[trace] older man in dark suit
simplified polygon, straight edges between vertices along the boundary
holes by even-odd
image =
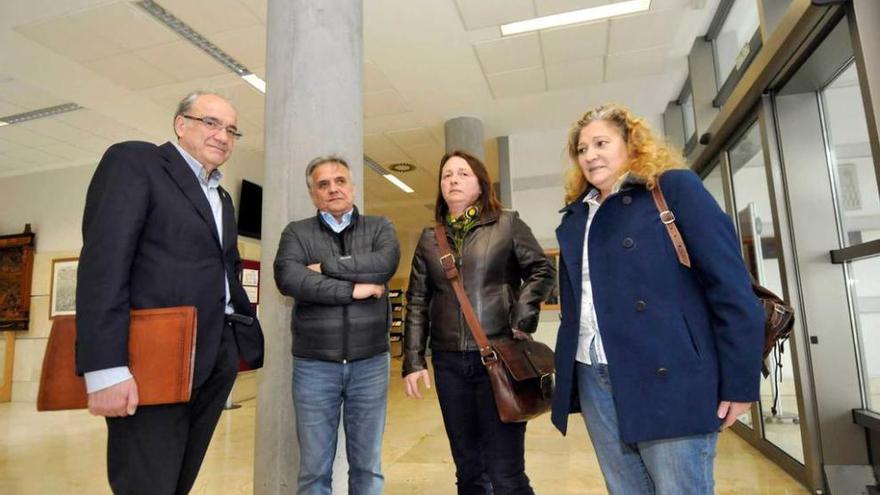
[[[237,371],[240,350],[234,323],[254,316],[238,277],[240,262],[233,206],[228,193],[219,184],[222,175],[218,168],[229,159],[239,134],[236,111],[229,102],[215,94],[194,92],[182,100],[173,119],[177,143],[124,142],[111,146],[104,155],[89,186],[83,221],[83,246],[79,266],[77,290],[77,371],[85,375],[91,413],[108,418],[108,476],[114,493],[177,494],[190,492]],[[195,305],[198,323],[192,396],[188,403],[138,407],[138,385],[128,367],[129,312],[133,309]],[[256,320],[249,330],[262,338]],[[229,318],[233,313],[246,318]]]

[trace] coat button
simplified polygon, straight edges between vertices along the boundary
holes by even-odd
[[[645,310],[647,306],[646,302],[642,300],[639,300],[635,302],[635,309],[640,312],[644,311]]]
[[[657,376],[663,377],[667,376],[668,372],[668,369],[663,367],[659,368],[658,368],[656,372]]]
[[[621,200],[624,205],[630,205],[632,202],[632,197],[628,195],[626,195],[622,197],[622,200]]]
[[[622,243],[623,247],[628,248],[629,248],[633,247],[634,243],[633,239],[628,237],[624,238]]]

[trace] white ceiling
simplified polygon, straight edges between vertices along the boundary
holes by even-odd
[[[371,212],[387,213],[408,205],[424,213],[409,220],[395,219],[399,229],[424,225],[436,192],[436,165],[444,149],[443,122],[461,115],[477,116],[485,125],[488,161],[494,167],[494,137],[546,129],[563,129],[586,108],[608,101],[621,102],[657,123],[668,101],[676,96],[686,75],[686,56],[695,38],[704,33],[719,0],[654,0],[648,13],[501,39],[498,24],[609,3],[616,0],[370,0],[364,2],[364,77],[365,153],[384,166],[400,161],[416,164],[416,170],[399,176],[418,192],[408,196],[374,173],[365,174],[366,201]],[[0,4],[0,117],[72,101],[85,109],[49,118],[0,128],[0,177],[96,162],[107,145],[125,139],[167,140],[171,132],[170,116],[180,96],[195,88],[213,89],[232,98],[240,112],[240,126],[246,134],[239,146],[260,154],[263,144],[263,96],[215,61],[126,0],[3,0]],[[161,0],[157,2],[260,76],[265,74],[266,0]]]

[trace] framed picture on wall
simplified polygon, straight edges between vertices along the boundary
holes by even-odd
[[[56,316],[75,314],[76,306],[76,286],[78,262],[78,258],[61,258],[52,260],[52,267],[50,287],[50,311],[49,318],[52,319]]]

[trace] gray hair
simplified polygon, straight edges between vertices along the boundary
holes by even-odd
[[[317,157],[311,160],[308,164],[305,172],[308,189],[311,190],[313,186],[312,175],[315,169],[324,164],[331,163],[335,163],[343,166],[350,171],[350,167],[346,160],[337,155],[326,155]]]
[[[173,122],[176,122],[177,117],[182,116],[189,113],[192,107],[199,97],[207,95],[217,96],[227,102],[235,110],[234,105],[224,96],[214,92],[202,90],[195,90],[186,95],[178,104],[173,118]],[[176,135],[176,128],[175,133]]]

